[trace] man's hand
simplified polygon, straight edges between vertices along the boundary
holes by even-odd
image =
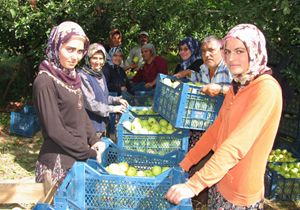
[[[129,105],[127,101],[127,100],[120,98],[119,102],[123,107],[124,105],[126,109]]]
[[[145,88],[152,88],[154,86],[152,82],[148,83],[145,84]]]
[[[194,193],[188,185],[184,184],[176,184],[178,185],[173,185],[168,191],[165,196],[165,197],[168,201],[177,205],[179,204],[182,199],[185,199],[194,197],[195,195]]]
[[[211,83],[206,85],[202,88],[202,92],[204,92],[204,93],[213,97],[216,96],[221,93],[222,87],[220,86],[222,85]]]

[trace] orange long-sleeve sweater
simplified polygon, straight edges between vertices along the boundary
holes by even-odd
[[[197,194],[207,187],[217,184],[217,188],[225,199],[236,205],[246,206],[260,201],[264,196],[264,174],[268,156],[272,148],[279,124],[282,108],[282,95],[280,86],[272,76],[268,75],[262,75],[253,81],[234,95],[232,88],[228,91],[218,116],[214,123],[204,134],[194,147],[189,152],[180,164],[183,169],[187,170],[201,159],[212,149],[215,153],[198,172],[187,181],[187,185]]]

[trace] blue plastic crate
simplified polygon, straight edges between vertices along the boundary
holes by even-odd
[[[31,138],[36,132],[40,130],[40,126],[38,120],[38,118],[32,106],[25,106],[21,112],[11,112],[10,119],[10,133],[19,135]]]
[[[267,167],[265,175],[265,197],[269,199],[276,200],[288,201],[291,200],[300,200],[300,178],[286,178],[284,177],[276,171],[275,171],[268,166]],[[278,162],[274,164],[284,164]]]
[[[169,153],[165,155],[160,155],[150,154],[142,152],[139,152],[128,150],[121,148],[112,142],[110,139],[103,137],[102,139],[106,144],[107,149],[103,152],[101,160],[101,164],[97,163],[97,161],[90,159],[87,161],[90,166],[99,171],[103,173],[108,173],[104,168],[108,166],[113,163],[127,162],[130,166],[134,166],[138,170],[146,170],[150,169],[155,165],[163,167],[167,166],[170,167],[177,167],[184,157],[184,150],[176,150]]]
[[[172,80],[176,79],[175,77],[159,74],[156,81],[156,86],[154,98],[154,103],[153,107],[154,111],[158,113],[170,122],[174,127],[179,128],[199,130],[205,130],[212,124],[216,117],[223,102],[224,98],[223,96],[210,97],[210,96],[202,94],[201,91],[202,87],[197,86],[190,84],[181,82],[176,88],[171,87],[163,83],[163,78],[168,78]]]
[[[168,202],[164,197],[165,194],[172,185],[185,182],[186,178],[185,174],[178,168],[173,168],[154,178],[150,177],[130,177],[113,175],[101,174],[88,165],[82,162],[76,162],[68,173],[58,190],[54,198],[54,205],[56,210],[75,209],[101,209],[105,210],[120,209],[137,209],[144,210],[155,209],[155,210],[162,209],[174,209],[191,210],[192,208],[191,199],[184,199],[179,205],[174,205]]]
[[[186,152],[188,151],[188,144],[189,134],[188,130],[184,129],[177,128],[172,134],[139,134],[133,133],[127,129],[123,126],[123,122],[128,121],[132,122],[136,117],[130,113],[126,112],[127,113],[123,113],[117,125],[117,145],[122,148],[129,150],[137,151],[146,153],[163,155],[176,150],[181,149]],[[154,116],[148,116],[144,115],[139,117],[140,119],[145,120],[151,117],[157,120],[163,119],[160,115]]]

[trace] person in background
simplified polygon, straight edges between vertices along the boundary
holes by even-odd
[[[156,52],[153,44],[149,43],[144,45],[143,45],[141,50],[143,59],[144,59],[144,65],[137,72],[135,76],[133,77],[131,81],[133,82],[132,87],[132,92],[137,91],[144,91],[151,90],[155,87],[156,83],[156,78],[159,73],[166,74],[168,74],[168,68],[166,60],[161,57],[156,55]]]
[[[204,157],[210,150],[214,150],[214,154],[200,170],[185,183],[172,186],[167,192],[166,197],[170,202],[177,204],[183,199],[192,197],[200,192],[205,188],[210,187],[209,194],[208,209],[263,209],[264,191],[264,175],[268,157],[273,145],[279,124],[282,108],[282,96],[281,89],[277,81],[270,75],[272,71],[267,65],[267,58],[266,41],[264,36],[260,30],[255,26],[250,24],[240,24],[230,30],[224,39],[224,59],[233,76],[233,80],[232,85],[226,95],[222,106],[217,118],[204,134],[194,147],[187,154],[180,165],[185,171]]]
[[[75,72],[75,67],[84,55],[88,47],[89,41],[81,27],[77,23],[66,21],[57,26],[52,29],[48,40],[46,52],[46,57],[39,66],[39,72],[33,84],[33,101],[40,123],[44,140],[40,150],[36,166],[36,182],[48,182],[48,184],[60,183],[63,179],[68,171],[76,160],[84,161],[85,159],[97,157],[100,161],[101,153],[105,147],[104,143],[100,141],[86,112],[84,109],[79,75]]]
[[[125,62],[125,70],[136,70],[139,68],[141,68],[144,63],[144,62],[141,51],[141,47],[149,42],[149,34],[145,31],[143,31],[139,33],[138,38],[138,45],[137,45],[131,49],[127,58]]]
[[[106,52],[109,52],[110,49],[114,47],[121,47],[122,43],[123,35],[122,37],[122,33],[117,29],[115,28],[113,29],[109,32],[108,43],[105,47]]]
[[[174,76],[180,72],[179,76],[184,77],[190,75],[191,75],[191,71],[193,71],[198,72],[200,67],[203,62],[201,57],[201,53],[199,41],[195,39],[192,37],[188,37],[179,42],[179,54],[181,58],[181,63],[177,65],[174,72],[175,74]]]
[[[122,62],[123,58],[123,53],[121,48],[119,47],[113,47],[115,48],[111,48],[108,54],[109,54],[109,58],[103,68],[103,73],[105,77],[107,84],[109,92],[116,92],[118,96],[119,96],[124,92],[130,91],[130,84],[126,74],[123,68],[120,66]]]
[[[81,88],[83,93],[84,103],[87,112],[94,126],[99,137],[106,135],[106,131],[110,113],[123,113],[128,105],[127,101],[119,97],[109,96],[109,92],[107,86],[106,80],[103,74],[102,69],[105,63],[106,57],[106,52],[103,46],[97,43],[94,43],[89,46],[87,54],[85,57],[85,65],[79,70],[79,74],[82,82]]]

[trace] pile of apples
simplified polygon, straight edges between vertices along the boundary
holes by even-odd
[[[148,177],[153,177],[157,176],[166,171],[171,167],[169,167],[167,166],[163,167],[156,165],[151,168],[152,169],[143,170],[139,170],[135,167],[134,166],[130,166],[127,162],[121,162],[119,163],[112,163],[108,166],[104,169],[106,169],[108,173],[116,175],[129,176]]]
[[[291,152],[290,152],[285,149],[275,149],[277,150],[272,150],[268,158],[268,161],[271,162],[294,162],[296,161],[295,157],[294,159]]]
[[[132,108],[131,111],[138,115],[154,115],[158,114],[151,108],[153,107],[143,107],[142,109]]]
[[[288,178],[300,178],[300,162],[295,162],[293,163],[280,163],[282,164],[269,163],[269,168],[277,172],[283,176],[283,177]]]
[[[150,118],[144,120],[137,117],[131,122],[129,120],[125,121],[122,123],[123,127],[135,134],[171,134],[175,132],[176,130],[167,120],[163,119],[161,119],[158,121],[153,117],[148,117]]]

